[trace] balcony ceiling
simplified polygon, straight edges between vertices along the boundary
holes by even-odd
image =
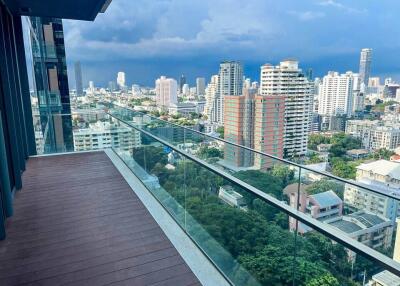
[[[82,20],[93,21],[99,13],[104,13],[111,1],[113,0],[39,0],[4,0],[7,6],[14,15],[49,17],[68,19]]]

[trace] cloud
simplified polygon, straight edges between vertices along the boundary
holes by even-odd
[[[292,15],[296,17],[301,21],[310,21],[316,19],[325,17],[325,13],[316,11],[296,11],[290,10],[292,11],[288,11],[288,14]]]
[[[352,7],[346,6],[345,5],[334,0],[324,0],[324,1],[317,3],[321,6],[328,6],[336,8],[344,11],[350,13],[366,13],[367,11],[365,8],[361,9],[357,9]]]
[[[215,66],[215,73],[218,68],[218,61],[225,59],[240,60],[255,68],[256,74],[260,65],[265,62],[278,63],[282,58],[291,57],[299,58],[301,66],[308,64],[330,70],[338,63],[343,64],[343,57],[347,60],[346,70],[352,67],[356,71],[360,48],[370,47],[384,55],[388,49],[398,50],[400,46],[400,33],[397,28],[398,16],[396,12],[400,9],[400,1],[388,4],[376,1],[364,1],[352,2],[351,6],[342,0],[249,0],[245,1],[231,0],[134,0],[113,0],[104,14],[99,14],[94,22],[64,20],[64,28],[67,57],[68,61],[80,60],[83,65],[101,67],[102,75],[114,78],[118,66],[126,68],[133,66],[136,72],[141,66],[143,77],[148,76],[152,83],[154,73],[153,69],[160,69],[160,73],[171,74],[182,72],[185,68],[198,72],[203,65],[207,67]],[[384,63],[387,67],[400,65],[400,58],[394,57]],[[374,11],[373,22],[367,11]]]

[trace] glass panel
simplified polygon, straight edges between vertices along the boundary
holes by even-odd
[[[296,281],[295,285],[322,285],[337,286],[342,285],[347,286],[366,285],[370,286],[391,285],[395,285],[400,282],[400,278],[395,275],[383,270],[381,266],[374,261],[352,251],[342,245],[337,243],[308,226],[308,231],[298,234],[296,245]]]
[[[396,219],[398,215],[398,200],[387,196],[395,192],[394,188],[391,192],[389,186],[382,185],[367,185],[359,182],[349,181],[347,183],[310,171],[302,169],[302,199],[307,205],[300,210],[318,220],[330,225],[336,229],[341,231],[350,238],[355,240],[392,258],[394,250],[395,244]],[[375,192],[369,189],[373,186]]]
[[[163,206],[205,253],[235,285],[273,285],[269,282],[274,280],[275,285],[292,285],[295,233],[289,230],[289,220],[287,215],[266,203],[255,195],[251,194],[199,164],[189,159],[142,133],[140,146],[134,148],[129,152],[115,149],[118,154],[131,169],[142,181]],[[197,142],[205,137],[196,135],[189,139],[187,143]]]

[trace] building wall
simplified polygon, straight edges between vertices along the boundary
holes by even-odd
[[[354,75],[352,72],[348,72],[345,74],[340,74],[336,72],[329,72],[323,79],[321,84],[319,88],[318,101],[318,114],[328,116],[344,115],[351,116],[353,112],[353,105],[354,101],[353,97],[354,81]]]
[[[365,190],[366,189],[359,188],[349,184],[345,184],[344,201],[346,208],[348,208],[352,211],[365,210],[392,220],[394,223],[398,213],[398,203],[394,199]]]
[[[29,17],[31,46],[33,58],[34,78],[34,86],[35,94],[38,98],[41,127],[43,134],[46,134],[45,143],[45,152],[58,152],[73,151],[73,143],[72,126],[69,91],[63,29],[62,19],[39,17]]]
[[[308,136],[311,128],[313,101],[313,83],[309,82],[307,78],[302,73],[298,66],[298,61],[287,60],[282,62],[276,67],[269,64],[261,66],[261,78],[260,91],[261,95],[285,96],[285,116],[284,151],[284,157],[288,157],[305,155],[307,151]]]
[[[285,96],[255,96],[254,129],[254,149],[258,151],[272,155],[281,158],[283,157],[284,139],[285,108]],[[254,165],[263,170],[270,168],[275,163],[274,160],[268,157],[257,154],[256,153]]]
[[[161,78],[157,79],[155,83],[156,91],[156,101],[157,105],[163,107],[167,108],[172,104],[177,104],[177,84],[176,80],[162,76]]]

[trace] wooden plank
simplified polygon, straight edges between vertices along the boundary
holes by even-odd
[[[7,239],[0,242],[0,277],[1,285],[57,285],[61,284],[86,285],[101,285],[117,283],[123,285],[182,285],[201,284],[183,260],[144,206],[133,192],[106,155],[102,152],[94,152],[31,158],[28,162],[26,171],[23,176],[23,189],[15,196],[15,215],[7,221]]]

